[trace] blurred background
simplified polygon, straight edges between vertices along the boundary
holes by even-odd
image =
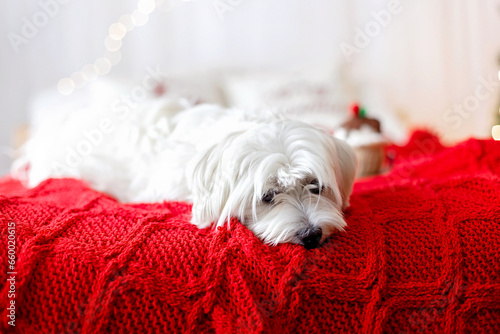
[[[23,139],[32,124],[52,112],[52,106],[77,99],[84,100],[107,91],[99,83],[112,81],[132,88],[143,84],[144,78],[151,75],[160,84],[148,88],[156,93],[183,96],[195,103],[202,101],[245,108],[276,108],[292,113],[312,113],[318,121],[333,127],[349,115],[349,105],[355,101],[366,107],[368,116],[381,119],[384,134],[395,143],[403,143],[414,128],[430,128],[449,144],[471,137],[491,138],[492,126],[499,123],[500,86],[499,79],[500,45],[500,1],[494,0],[388,0],[143,0],[139,1],[125,0],[51,0],[25,1],[5,0],[0,3],[1,22],[0,59],[0,175],[7,173],[14,149]]]

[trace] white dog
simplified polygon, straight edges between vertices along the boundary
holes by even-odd
[[[50,177],[74,177],[83,179],[98,190],[106,192],[125,202],[153,202],[165,200],[193,201],[192,223],[201,228],[224,225],[232,217],[236,217],[260,239],[271,245],[287,242],[304,245],[308,249],[317,247],[335,230],[341,230],[346,226],[342,211],[348,205],[356,169],[355,155],[349,146],[320,129],[298,121],[283,119],[277,116],[248,114],[211,105],[188,107],[178,100],[157,98],[132,109],[116,103],[112,110],[96,108],[77,110],[44,120],[36,128],[13,167],[14,174],[32,186]]]

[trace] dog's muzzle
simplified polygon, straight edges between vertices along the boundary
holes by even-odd
[[[308,229],[302,233],[300,234],[300,238],[304,246],[307,250],[313,249],[318,247],[320,243],[322,236],[322,229],[320,228],[315,228],[313,229]]]

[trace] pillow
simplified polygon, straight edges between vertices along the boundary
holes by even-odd
[[[222,84],[227,104],[231,107],[246,109],[273,109],[278,110],[288,117],[305,121],[314,125],[332,129],[339,125],[347,115],[347,107],[349,103],[349,96],[342,84],[338,82],[332,70],[310,70],[302,71],[235,72],[226,74]]]

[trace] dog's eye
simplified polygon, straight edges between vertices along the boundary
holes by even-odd
[[[315,187],[310,188],[310,192],[314,194],[318,195],[324,191],[324,187],[323,185],[320,189],[318,180],[313,180],[310,184],[314,186]]]
[[[318,195],[324,191],[324,186],[322,186],[321,189],[319,187],[313,188],[310,189],[310,192],[314,194]]]
[[[270,203],[274,200],[275,194],[275,192],[271,190],[272,191],[269,191],[265,194],[263,195],[262,200],[263,202]]]

